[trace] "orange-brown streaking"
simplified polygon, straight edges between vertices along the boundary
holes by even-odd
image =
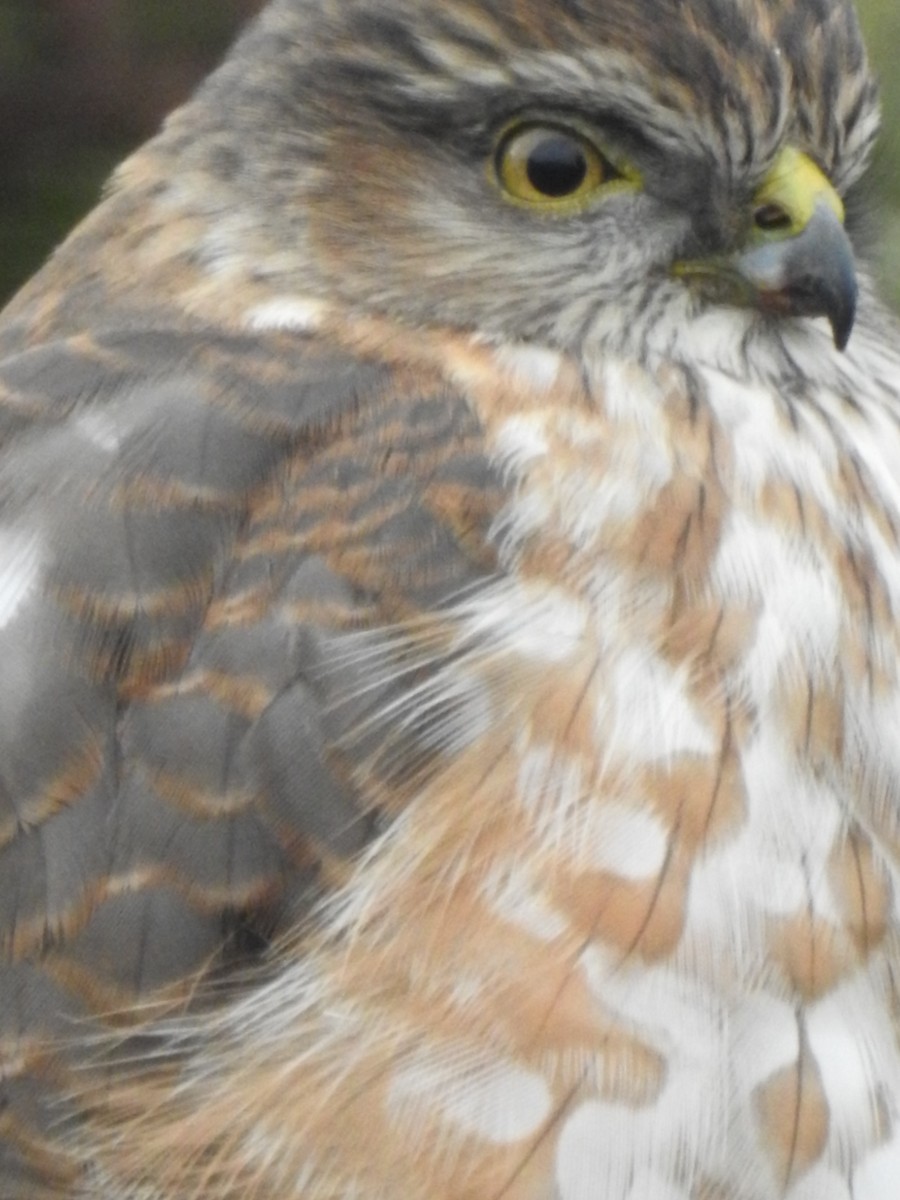
[[[573,3],[276,0],[207,87],[119,172],[105,201],[0,320],[0,1192],[6,1200],[870,1200],[891,1200],[900,1163],[898,1012],[900,461],[896,332],[876,303],[843,221],[843,196],[862,173],[877,123],[874,93],[850,5],[768,0],[583,0]],[[623,168],[583,206],[510,204],[497,177],[496,149],[521,120]],[[528,185],[561,195],[579,170],[539,137]]]

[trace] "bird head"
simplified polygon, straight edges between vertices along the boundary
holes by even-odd
[[[417,324],[445,324],[504,339],[530,340],[576,351],[587,342],[614,349],[720,309],[743,314],[733,329],[828,328],[840,348],[851,334],[857,295],[857,261],[845,220],[844,196],[862,174],[878,126],[877,99],[852,7],[844,0],[416,0],[278,0],[229,65],[228,92],[214,82],[205,94],[241,155],[244,172],[280,231],[276,245],[303,244],[303,284],[320,295]],[[254,134],[242,133],[241,112],[255,112]],[[271,114],[263,129],[257,117],[261,108]]]

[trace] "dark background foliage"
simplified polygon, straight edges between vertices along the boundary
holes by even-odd
[[[95,203],[103,182],[113,165],[154,129],[222,55],[238,27],[260,8],[263,0],[0,0],[0,303],[36,268],[76,219]],[[886,109],[885,136],[874,176],[874,193],[888,249],[879,259],[887,292],[900,304],[900,74],[895,63],[900,44],[900,4],[895,0],[861,0],[862,12],[882,74]]]
[[[156,129],[164,115],[184,99],[199,79],[220,59],[241,23],[261,7],[262,0],[0,0],[0,300],[7,297],[96,199],[109,171],[126,153]]]

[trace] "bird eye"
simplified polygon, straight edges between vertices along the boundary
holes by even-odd
[[[551,211],[576,211],[604,185],[626,177],[597,148],[590,140],[578,131],[548,124],[530,124],[514,128],[502,138],[496,153],[496,172],[502,188],[512,199]]]

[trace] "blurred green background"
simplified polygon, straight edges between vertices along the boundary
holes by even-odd
[[[120,157],[154,130],[165,113],[177,104],[220,57],[240,24],[261,6],[262,0],[0,0],[0,303],[29,275],[74,222],[95,203],[103,180]],[[860,9],[882,82],[885,106],[884,136],[872,178],[883,249],[877,256],[885,293],[900,307],[900,0],[860,0]]]
[[[878,71],[882,88],[883,114],[882,136],[873,171],[873,182],[878,203],[877,214],[881,221],[878,266],[884,293],[900,311],[900,2],[896,0],[857,0],[864,27],[867,35],[872,59]]]
[[[186,97],[198,81],[219,60],[241,24],[260,8],[263,0],[0,0],[0,304],[29,276],[77,219],[95,204],[104,180],[117,162],[156,129],[163,116]]]

